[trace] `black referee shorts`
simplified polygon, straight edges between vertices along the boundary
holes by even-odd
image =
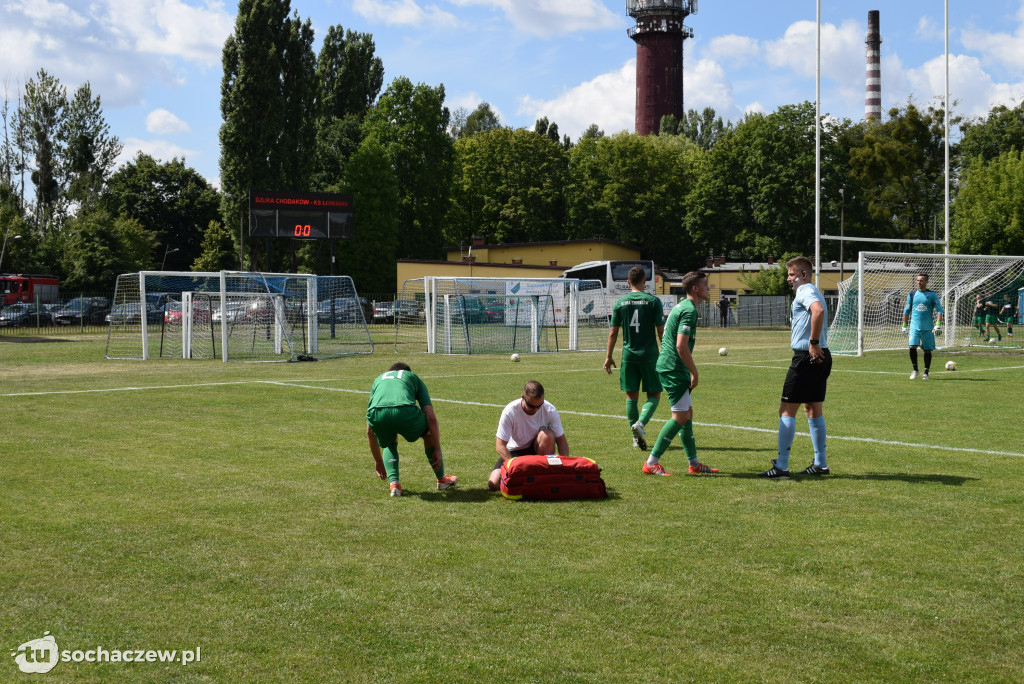
[[[782,402],[800,404],[825,401],[827,381],[832,368],[832,358],[828,348],[822,350],[823,356],[820,363],[811,363],[809,351],[795,350],[790,367],[787,373],[782,393]]]

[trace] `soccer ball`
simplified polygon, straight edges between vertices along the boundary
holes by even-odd
[[[945,369],[948,371],[955,371],[957,367],[955,362],[953,361],[947,361],[945,364]]]
[[[519,362],[520,360],[520,355],[517,353],[513,353],[510,358],[512,362]]]
[[[989,341],[992,344],[996,344],[997,342],[997,338],[990,338]]]
[[[727,348],[723,347],[718,350],[719,355],[722,356],[727,356],[728,352]]]

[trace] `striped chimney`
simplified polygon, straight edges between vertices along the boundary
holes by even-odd
[[[866,45],[866,67],[865,120],[872,118],[880,121],[882,113],[881,98],[881,79],[880,48],[881,44],[879,10],[870,10],[868,14],[868,27]]]

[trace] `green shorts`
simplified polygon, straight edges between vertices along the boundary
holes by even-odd
[[[642,386],[643,391],[649,394],[662,392],[663,388],[658,373],[655,368],[656,360],[651,362],[631,362],[623,360],[620,369],[620,388],[627,392],[639,392]]]
[[[983,316],[976,316],[973,320],[973,325],[977,325],[979,326],[984,324],[985,322],[985,317]]]
[[[383,407],[372,409],[367,415],[367,422],[375,435],[380,446],[386,448],[396,441],[399,434],[409,442],[415,441],[424,435],[428,428],[425,413],[417,406],[409,405],[397,407]]]
[[[997,315],[987,314],[985,322],[988,324],[998,324],[999,320]]]
[[[669,396],[670,406],[676,405],[684,396],[689,389],[690,383],[689,373],[674,371],[672,372],[663,372],[659,374],[662,386]]]

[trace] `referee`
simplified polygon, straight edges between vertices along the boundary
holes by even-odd
[[[801,256],[787,261],[787,281],[794,287],[795,295],[792,307],[791,342],[793,358],[785,380],[779,411],[778,454],[770,469],[761,473],[761,477],[776,479],[790,478],[789,459],[796,428],[796,415],[798,407],[803,403],[808,420],[814,453],[813,463],[799,474],[817,476],[831,474],[826,459],[826,427],[822,408],[832,364],[827,339],[828,309],[821,292],[811,281],[812,264],[808,258]]]

